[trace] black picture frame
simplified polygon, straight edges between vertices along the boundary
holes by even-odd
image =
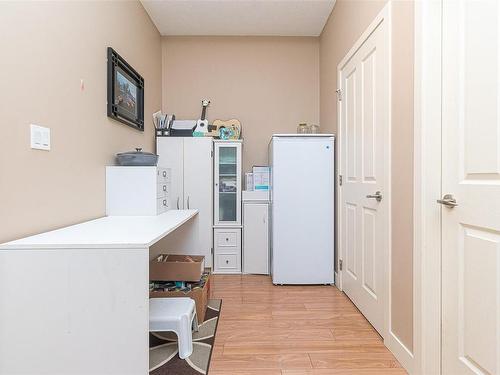
[[[131,66],[112,48],[108,46],[107,51],[107,115],[111,118],[139,130],[144,131],[144,78]]]

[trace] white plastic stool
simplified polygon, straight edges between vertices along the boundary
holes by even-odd
[[[182,359],[189,357],[192,353],[193,349],[192,340],[192,327],[197,333],[198,329],[198,324],[196,312],[195,303],[193,299],[186,297],[181,297],[177,298],[150,298],[149,303],[149,332],[161,332],[172,331],[176,333],[178,337],[179,357]]]

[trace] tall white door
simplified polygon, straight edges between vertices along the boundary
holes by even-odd
[[[354,52],[349,54],[339,66],[339,78],[341,97],[339,102],[340,134],[340,173],[342,180],[340,191],[340,224],[339,228],[342,269],[341,274],[341,286],[344,291],[382,336],[384,333],[384,311],[387,298],[387,267],[389,236],[389,170],[390,164],[389,109],[389,43],[387,22],[385,18]]]
[[[184,140],[184,203],[183,205],[185,209],[198,209],[199,211],[197,219],[199,223],[199,248],[195,250],[201,255],[205,255],[207,265],[211,265],[211,255],[213,231],[212,228],[213,206],[212,180],[213,176],[213,140],[209,137],[185,137]]]
[[[500,104],[500,4],[495,0],[456,0],[443,2],[443,26],[442,161],[442,193],[453,195],[442,206],[442,367],[444,375],[479,374],[500,374]],[[453,207],[453,198],[458,206]]]
[[[157,153],[159,156],[158,164],[159,166],[171,169],[171,191],[169,192],[170,204],[171,209],[184,209],[184,160],[183,156],[184,144],[184,137],[159,137],[157,140]]]

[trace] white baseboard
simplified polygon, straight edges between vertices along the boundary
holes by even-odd
[[[389,331],[388,337],[385,338],[384,341],[385,346],[393,353],[396,358],[409,374],[414,374],[415,364],[415,359],[413,354],[401,341],[393,332]]]

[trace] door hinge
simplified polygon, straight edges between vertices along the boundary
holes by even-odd
[[[343,178],[342,175],[339,175],[339,186],[342,186],[343,182]]]
[[[341,259],[339,259],[339,270],[342,271],[343,267],[343,260]]]
[[[338,98],[339,101],[342,101],[342,91],[341,89],[337,89],[336,91]]]

